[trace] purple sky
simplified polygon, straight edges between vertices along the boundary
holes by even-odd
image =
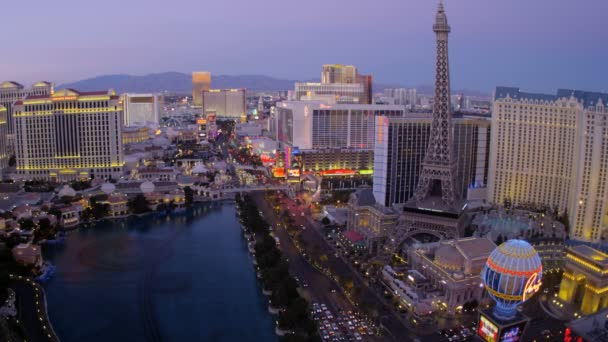
[[[12,28],[0,35],[0,80],[9,79],[29,83],[43,78],[60,83],[106,74],[141,74],[169,71],[209,70],[215,74],[259,74],[292,79],[308,79],[318,77],[322,63],[356,64],[362,73],[372,73],[378,82],[412,85],[433,83],[434,37],[431,28],[437,4],[437,0],[309,0],[305,1],[275,0],[254,1],[250,0],[111,0],[97,1],[63,0],[61,1],[10,1],[2,5],[2,27]],[[444,0],[452,31],[450,44],[452,87],[489,91],[497,85],[515,85],[527,90],[553,92],[558,86],[608,92],[608,20],[608,0],[582,0],[575,2],[563,0]]]

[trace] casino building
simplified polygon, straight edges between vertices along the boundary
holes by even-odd
[[[13,113],[16,142],[16,178],[28,180],[33,179],[46,179],[62,181],[93,178],[118,178],[122,175],[123,159],[123,144],[122,140],[123,108],[119,97],[114,91],[82,92],[71,89],[63,89],[48,95],[29,96],[14,103]]]
[[[8,113],[7,108],[0,104],[0,171],[8,166],[8,149],[7,145],[8,141],[7,139],[8,131],[8,126],[7,119]]]
[[[498,204],[508,201],[515,204],[533,203],[559,209],[560,213],[567,211],[570,219],[570,236],[577,240],[597,242],[608,236],[608,226],[605,219],[608,208],[608,187],[606,183],[608,176],[608,135],[606,126],[608,122],[608,94],[567,89],[559,89],[556,94],[538,94],[523,92],[517,88],[497,87],[492,112],[492,128],[488,191],[488,201]]]
[[[394,227],[398,222],[399,214],[396,210],[389,208],[377,203],[373,195],[372,188],[368,186],[361,186],[356,191],[351,194],[347,205],[348,211],[347,226],[347,230],[356,232],[362,236],[367,252],[371,255],[377,255],[390,232],[394,229]]]
[[[35,83],[29,89],[18,83],[13,81],[7,81],[0,83],[0,105],[4,106],[7,110],[7,118],[9,134],[13,134],[13,118],[12,114],[13,110],[13,104],[17,101],[22,99],[27,96],[40,96],[53,94],[52,93],[54,89],[54,84],[49,82],[43,81]]]
[[[338,104],[325,101],[286,101],[277,104],[276,112],[273,124],[271,128],[282,150],[296,148],[300,151],[302,172],[326,175],[354,174],[361,171],[372,171],[374,160],[373,154],[375,135],[375,118],[379,116],[392,117],[402,117],[407,113],[404,106],[356,104]]]
[[[398,204],[404,204],[412,197],[419,181],[419,177],[429,142],[431,131],[432,116],[427,113],[408,113],[405,117],[391,118],[383,116],[376,117],[375,131],[373,190],[377,201],[383,205],[388,207]],[[454,156],[457,161],[457,178],[456,190],[459,196],[470,201],[477,200],[485,200],[488,172],[490,133],[490,122],[489,117],[468,115],[461,113],[453,113],[453,145]]]
[[[434,305],[445,310],[450,314],[454,314],[466,303],[475,300],[479,302],[484,298],[485,293],[480,274],[490,254],[497,246],[489,239],[472,237],[424,244],[408,249],[408,259],[411,268],[417,271],[430,281],[431,287],[427,292],[439,292]]]
[[[579,245],[567,249],[564,270],[559,292],[559,299],[564,302],[580,308],[581,312],[585,315],[591,314],[603,309],[608,308],[608,255],[592,248],[586,245]]]

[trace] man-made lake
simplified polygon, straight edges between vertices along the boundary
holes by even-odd
[[[274,317],[268,313],[266,299],[259,288],[234,207],[232,203],[216,203],[193,208],[180,216],[131,218],[123,221],[104,222],[69,233],[63,245],[45,247],[45,256],[58,267],[56,274],[46,285],[49,316],[55,330],[63,342],[86,341],[277,341],[274,331]]]

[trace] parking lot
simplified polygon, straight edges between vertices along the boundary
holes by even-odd
[[[359,313],[350,311],[333,312],[328,308],[326,304],[316,302],[312,304],[311,315],[318,325],[319,329],[319,334],[324,341],[363,341],[376,340],[374,333],[376,329],[373,325],[371,321],[364,319]]]
[[[444,339],[444,341],[473,341],[476,331],[476,322],[470,322],[470,324],[465,325],[461,325],[459,328],[445,329],[438,332]]]

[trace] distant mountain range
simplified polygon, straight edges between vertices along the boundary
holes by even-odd
[[[119,93],[131,92],[136,93],[163,92],[190,94],[192,90],[192,80],[191,75],[177,72],[165,72],[141,76],[123,75],[105,75],[79,81],[58,86],[58,88],[72,88],[84,91],[89,91],[112,88]],[[297,81],[279,79],[261,75],[240,75],[236,76],[222,75],[212,75],[212,88],[245,88],[252,91],[275,91],[293,89],[293,84]]]
[[[137,76],[123,74],[113,75],[105,75],[60,85],[56,88],[72,88],[83,91],[90,91],[107,89],[111,88],[120,93],[130,92],[135,93],[148,93],[165,92],[181,94],[190,94],[192,90],[192,82],[190,74],[175,72],[166,72]],[[231,88],[245,88],[249,91],[270,91],[293,90],[295,82],[299,80],[285,80],[262,75],[212,75],[211,87],[216,89]],[[374,83],[374,92],[382,91],[386,88],[404,87],[402,85]],[[433,90],[432,86],[425,85],[416,87],[421,94],[432,94]],[[474,96],[487,96],[487,94],[473,91],[461,91],[455,90],[454,93],[463,93]],[[304,80],[308,81],[319,81],[317,80]]]

